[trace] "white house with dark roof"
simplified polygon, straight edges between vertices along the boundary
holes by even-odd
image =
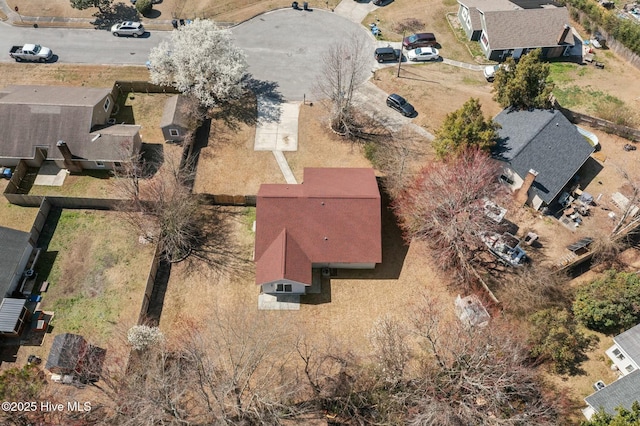
[[[575,176],[594,151],[594,147],[578,132],[577,127],[573,124],[558,110],[516,110],[508,108],[498,114],[493,120],[500,125],[497,143],[492,152],[493,158],[503,163],[503,172],[501,178],[513,191],[518,191],[526,203],[536,209],[552,205],[559,197],[564,190],[569,189]]]
[[[619,379],[585,398],[587,406],[582,413],[589,419],[598,411],[602,409],[606,412],[612,414],[616,413],[615,409],[620,406],[630,409],[633,402],[640,401],[640,323],[632,328],[618,335],[613,338],[614,344],[605,352],[617,368],[621,375]]]
[[[614,345],[605,352],[612,361],[622,375],[627,375],[640,368],[640,324],[618,335],[613,338]],[[640,387],[638,392],[640,395]]]
[[[569,14],[566,8],[545,0],[459,0],[458,19],[469,40],[478,41],[486,57],[491,60],[502,61],[511,56],[517,59],[523,54],[540,47],[543,58],[554,58],[573,55],[581,55],[581,41],[569,24]]]

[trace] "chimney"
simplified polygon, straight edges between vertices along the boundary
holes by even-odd
[[[525,205],[528,199],[528,192],[532,185],[538,173],[534,169],[530,169],[525,178],[522,185],[516,194],[516,201],[520,206]]]
[[[74,173],[78,173],[82,171],[82,168],[75,162],[68,146],[65,141],[59,140],[56,145],[63,157],[65,166],[70,172]]]
[[[571,42],[567,42],[566,39],[570,32],[571,32],[571,28],[568,24],[564,24],[563,30],[558,40],[557,44],[561,45],[562,44],[572,44]]]

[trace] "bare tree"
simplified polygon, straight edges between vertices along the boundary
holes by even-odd
[[[427,150],[427,141],[411,129],[406,126],[390,135],[375,142],[365,145],[365,150],[367,157],[372,163],[383,175],[383,183],[390,195],[394,197],[407,187],[418,170],[424,164],[424,160]]]
[[[115,171],[115,185],[126,201],[124,205],[129,223],[146,239],[159,245],[163,256],[170,262],[182,260],[190,254],[198,239],[198,230],[196,225],[199,200],[191,194],[188,184],[193,181],[194,169],[188,165],[180,164],[179,160],[171,156],[166,156],[162,159],[145,162],[139,153],[135,153],[132,158]],[[154,176],[149,175],[149,170],[157,170]]]
[[[500,202],[504,191],[497,178],[499,174],[499,165],[480,150],[470,150],[457,157],[441,162],[428,164],[396,199],[395,208],[407,239],[417,239],[426,241],[434,250],[438,266],[446,270],[454,270],[465,276],[474,270],[471,262],[478,247],[484,247],[479,236],[481,232],[496,229],[499,225],[486,214],[486,201]]]
[[[359,33],[354,33],[343,41],[334,44],[322,55],[321,60],[322,65],[319,78],[316,84],[316,90],[320,96],[328,100],[331,106],[330,126],[333,131],[348,138],[356,138],[362,132],[356,116],[353,103],[354,92],[365,80],[370,61],[367,55],[367,40]]]
[[[409,331],[403,323],[388,315],[377,320],[374,325],[370,333],[369,338],[373,347],[373,355],[378,367],[382,380],[391,386],[395,386],[406,378],[405,373],[411,357],[411,351],[409,339]]]
[[[506,312],[521,318],[526,317],[541,309],[554,307],[561,308],[570,305],[572,298],[572,292],[567,283],[569,278],[563,274],[548,269],[538,264],[532,264],[527,267],[518,269],[512,274],[500,274],[500,281],[497,285],[498,296]]]
[[[413,316],[413,329],[424,351],[424,363],[421,371],[412,383],[414,388],[402,395],[407,412],[407,423],[413,425],[433,424],[444,425],[463,425],[476,424],[501,425],[556,424],[558,414],[554,405],[544,398],[540,381],[528,361],[528,352],[525,341],[516,328],[498,319],[494,319],[488,328],[465,327],[459,322],[452,323],[444,320],[440,302],[425,295],[417,304]],[[428,354],[436,363],[428,362]]]

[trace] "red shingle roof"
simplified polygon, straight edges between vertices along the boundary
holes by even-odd
[[[305,168],[304,173],[304,183],[299,185],[279,184],[262,184],[258,193],[257,203],[255,260],[256,258],[256,280],[258,284],[284,278],[310,285],[312,264],[342,263],[380,263],[382,259],[381,238],[381,217],[380,196],[373,169],[339,168]]]

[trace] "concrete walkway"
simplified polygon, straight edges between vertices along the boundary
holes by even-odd
[[[296,184],[297,182],[282,151],[297,151],[298,147],[298,121],[300,102],[291,102],[283,103],[281,100],[263,96],[259,96],[257,102],[257,120],[254,144],[254,151],[272,151],[275,159],[287,183],[292,184]]]

